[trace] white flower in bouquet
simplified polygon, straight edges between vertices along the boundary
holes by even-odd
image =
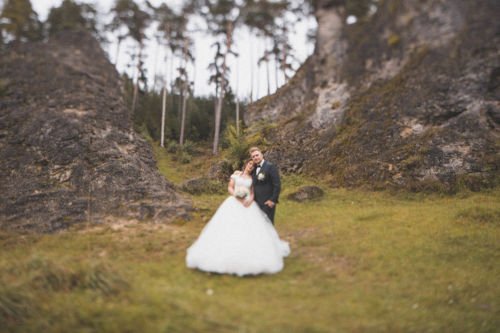
[[[244,199],[250,195],[249,189],[245,187],[236,187],[234,192],[234,196],[237,198]]]

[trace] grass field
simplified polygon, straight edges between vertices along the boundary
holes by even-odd
[[[316,182],[297,176],[284,177],[283,198],[277,210],[276,227],[281,237],[290,242],[292,252],[280,274],[244,278],[204,273],[187,269],[184,262],[186,248],[192,243],[225,196],[216,195],[192,197],[196,210],[191,221],[179,221],[169,225],[129,221],[116,221],[107,225],[83,227],[52,235],[19,235],[0,233],[0,331],[12,332],[496,332],[500,331],[500,191],[461,193],[455,196],[400,194],[324,188],[326,194],[324,200],[302,204],[286,200],[286,195],[300,186]],[[203,170],[206,161],[193,161],[190,165],[176,166],[165,153],[156,151],[160,170],[176,183]]]

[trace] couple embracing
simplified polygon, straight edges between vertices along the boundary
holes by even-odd
[[[231,176],[228,187],[229,196],[221,205],[202,231],[199,237],[187,251],[186,263],[189,268],[196,268],[204,271],[225,274],[234,274],[239,276],[276,273],[283,269],[283,259],[291,252],[288,243],[280,239],[274,227],[274,215],[280,192],[280,178],[277,168],[272,164],[264,159],[260,149],[255,147],[250,149],[250,158],[244,165],[243,170],[237,171]]]

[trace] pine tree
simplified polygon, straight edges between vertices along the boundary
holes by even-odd
[[[117,0],[111,10],[113,17],[113,21],[107,26],[113,31],[118,31],[119,35],[118,39],[120,43],[124,38],[129,37],[136,41],[138,45],[137,53],[135,56],[137,62],[136,65],[136,72],[137,74],[134,86],[132,105],[132,112],[133,114],[137,106],[139,87],[139,82],[141,81],[145,82],[145,72],[143,67],[144,43],[146,39],[145,31],[150,24],[151,18],[149,14],[140,8],[134,0]],[[121,33],[125,29],[127,33]],[[116,49],[119,50],[119,43]],[[119,54],[117,50],[117,55]]]
[[[290,21],[283,20],[280,24],[273,37],[273,44],[274,42],[273,52],[272,52],[275,58],[275,62],[277,65],[277,72],[280,71],[283,75],[286,84],[290,77],[289,72],[294,72],[292,61],[297,61],[292,52],[294,50],[290,44],[289,37],[289,30],[293,24]]]
[[[97,22],[97,12],[95,8],[88,4],[80,4],[76,3],[72,0],[64,0],[59,7],[55,7],[51,9],[47,19],[48,29],[49,36],[61,31],[74,30],[86,30],[91,32],[96,35],[98,35]]]
[[[270,55],[271,56],[273,52],[272,48],[271,50],[265,50],[264,53],[260,59],[259,57],[258,63],[259,67],[262,63],[265,63],[266,65],[267,93],[267,95],[270,95],[271,93],[270,78],[270,74],[269,63],[271,59]]]
[[[130,35],[138,44],[137,69],[138,76],[135,85],[132,106],[132,112],[134,112],[137,105],[139,85],[140,81],[146,82],[144,72],[143,65],[143,61],[144,41],[146,40],[145,29],[149,26],[151,18],[149,14],[141,9],[132,1],[132,19],[130,23],[129,29]]]
[[[232,51],[233,43],[233,37],[234,29],[241,23],[242,13],[242,7],[238,7],[235,1],[231,0],[219,0],[215,1],[206,1],[206,17],[209,29],[213,35],[223,40],[218,44],[218,50],[215,56],[214,64],[213,68],[218,69],[212,81],[216,84],[216,102],[214,115],[215,121],[215,129],[212,153],[217,155],[220,136],[222,107],[223,105],[224,96],[228,87],[228,83],[227,76],[229,72],[227,61],[230,54],[237,55]],[[220,58],[221,64],[217,63]]]
[[[117,46],[115,60],[115,64],[117,64],[120,53],[120,47],[122,42],[128,37],[132,37],[131,28],[134,25],[133,20],[134,11],[137,11],[138,7],[136,3],[132,0],[116,0],[110,11],[112,17],[112,21],[108,24],[106,28],[113,32],[117,34]]]
[[[187,28],[188,20],[192,12],[190,6],[183,8],[181,15],[177,17],[174,31],[177,32],[176,40],[180,41],[182,47],[181,52],[182,62],[179,71],[181,83],[181,87],[182,105],[179,143],[182,147],[184,143],[186,122],[187,104],[188,99],[191,92],[191,85],[189,82],[189,78],[187,68],[188,63],[194,62],[193,53],[192,55],[193,40],[189,37]]]
[[[265,63],[266,67],[267,87],[267,94],[271,94],[270,79],[270,70],[269,66],[272,54],[278,59],[279,59],[277,43],[280,30],[278,24],[278,20],[289,7],[289,3],[286,1],[276,1],[262,0],[258,1],[254,0],[248,0],[245,7],[245,24],[260,37],[265,39],[266,45],[270,39],[272,44],[270,48],[266,48],[262,56],[258,60],[258,65]]]
[[[33,10],[30,0],[7,0],[0,16],[0,34],[4,34],[8,37],[11,37],[14,41],[19,42],[38,40],[42,38],[42,25],[38,18],[37,13]]]
[[[175,15],[171,9],[165,4],[161,4],[158,8],[154,8],[154,14],[153,18],[157,21],[158,25],[157,29],[161,36],[163,40],[164,45],[169,46],[172,36],[172,24]],[[164,82],[162,97],[161,127],[160,146],[164,147],[165,130],[166,112],[168,89],[168,80],[167,76],[168,68],[168,47],[165,53],[165,73],[163,82]]]

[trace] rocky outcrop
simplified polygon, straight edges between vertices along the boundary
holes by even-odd
[[[415,190],[437,190],[454,191],[462,186],[475,189],[498,185],[499,180],[500,94],[500,28],[498,3],[493,0],[473,2],[463,0],[403,1],[392,0],[380,2],[377,11],[353,25],[344,24],[346,15],[340,1],[317,1],[318,36],[316,50],[289,85],[282,88],[274,95],[251,106],[247,119],[255,130],[260,130],[265,123],[274,122],[267,136],[270,146],[266,157],[276,162],[286,172],[302,172],[321,175],[328,174],[333,186],[364,186],[372,188],[403,188]],[[309,93],[291,107],[286,94],[300,93],[299,88],[306,86]]]
[[[121,217],[165,221],[186,217],[191,205],[175,192],[173,186],[158,173],[150,145],[132,130],[132,123],[122,97],[120,78],[96,41],[86,33],[65,33],[46,43],[29,43],[11,47],[0,54],[0,79],[4,84],[0,107],[0,227],[15,230],[27,230],[50,232],[65,228],[73,224],[86,221],[97,223],[105,221],[109,217]]]

